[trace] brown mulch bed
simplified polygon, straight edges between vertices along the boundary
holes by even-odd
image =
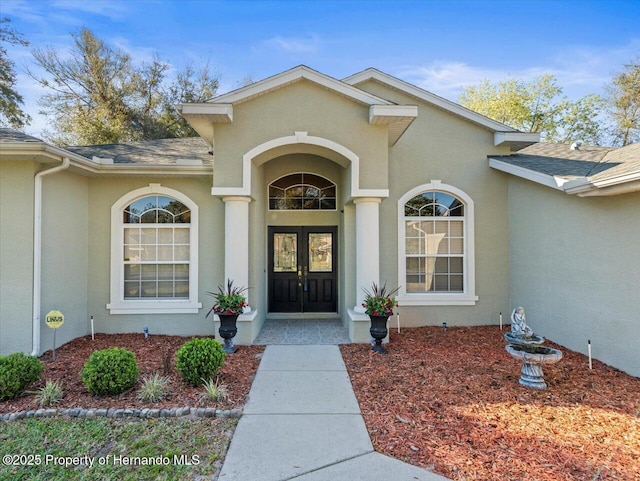
[[[63,408],[123,408],[140,409],[144,408],[203,407],[213,407],[224,410],[242,407],[245,403],[265,346],[239,346],[237,352],[226,357],[225,363],[218,373],[220,382],[227,386],[230,395],[226,401],[217,402],[201,400],[201,395],[204,391],[204,387],[192,387],[183,380],[175,367],[175,353],[190,337],[151,335],[146,341],[143,334],[96,334],[94,342],[90,336],[78,338],[56,349],[56,361],[51,361],[51,351],[44,353],[41,359],[46,366],[40,381],[27,389],[32,392],[43,386],[47,380],[60,381],[63,385],[64,399],[54,407]],[[135,387],[118,396],[96,396],[89,393],[82,381],[79,374],[93,350],[116,347],[129,349],[135,354],[140,372],[138,383]],[[138,388],[144,378],[156,372],[170,377],[169,396],[160,402],[144,404],[137,399]],[[39,408],[34,394],[23,393],[17,399],[0,402],[0,413],[15,412]],[[163,355],[169,355],[171,360],[169,374],[163,372]]]
[[[597,361],[593,361],[593,370],[589,370],[587,357],[547,341],[545,345],[562,349],[563,357],[559,363],[543,367],[548,390],[540,391],[518,385],[521,365],[506,352],[503,334],[497,326],[467,328],[425,328],[405,329],[399,334],[392,330],[387,356],[374,353],[365,345],[345,345],[341,348],[355,392],[376,450],[409,463],[427,468],[455,480],[517,480],[540,481],[581,480],[640,480],[640,380]]]

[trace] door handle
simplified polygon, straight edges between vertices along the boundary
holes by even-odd
[[[308,271],[308,266],[304,266],[304,289],[303,287],[304,292],[307,292],[308,290],[308,283],[307,279]]]

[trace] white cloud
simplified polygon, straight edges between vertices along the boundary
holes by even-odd
[[[50,5],[54,8],[69,11],[75,11],[107,17],[111,20],[119,20],[125,18],[130,12],[130,6],[128,2],[85,0],[54,0]]]
[[[132,45],[129,39],[122,37],[116,37],[109,39],[105,39],[105,43],[109,46],[117,50],[121,50],[130,56],[134,64],[138,64],[141,62],[151,62],[154,58],[154,56],[158,56],[159,54],[156,48],[150,47]]]
[[[294,37],[285,37],[277,36],[265,41],[264,44],[270,47],[289,53],[311,53],[319,51],[321,41],[317,35],[312,35],[306,38]]]
[[[520,69],[490,68],[460,62],[439,60],[426,65],[409,65],[396,68],[393,74],[409,82],[436,94],[455,101],[466,87],[477,84],[486,79],[492,82],[496,82],[512,78],[530,81],[543,74],[550,74],[556,77],[558,85],[563,88],[563,93],[572,99],[576,99],[590,93],[602,93],[604,85],[609,82],[614,74],[622,70],[625,64],[637,57],[640,50],[640,39],[633,39],[626,44],[606,49],[601,47],[567,47],[560,50],[544,63]],[[507,67],[510,62],[504,62]]]

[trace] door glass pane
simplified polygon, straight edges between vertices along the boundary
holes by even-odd
[[[309,255],[309,272],[332,272],[332,234],[328,233],[309,233],[308,241]]]
[[[296,272],[297,268],[297,233],[274,233],[274,250],[273,257],[274,263],[273,272]]]

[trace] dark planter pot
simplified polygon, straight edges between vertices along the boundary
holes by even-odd
[[[224,343],[223,350],[228,354],[237,352],[237,350],[234,346],[233,339],[237,333],[237,327],[236,322],[239,314],[223,314],[219,313],[220,323],[219,332],[220,336],[224,339]]]
[[[388,316],[379,316],[369,315],[371,322],[370,334],[375,340],[375,344],[371,349],[382,354],[386,354],[389,352],[382,347],[382,343],[383,339],[387,336],[388,332],[387,326]]]

